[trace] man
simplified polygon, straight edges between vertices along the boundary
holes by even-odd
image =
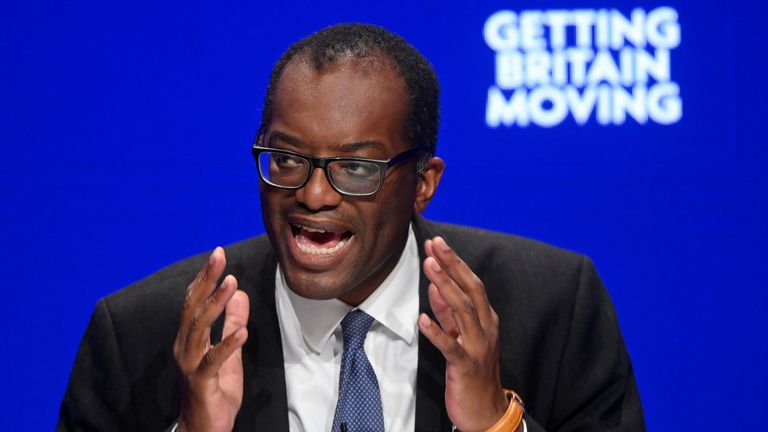
[[[260,196],[266,235],[175,264],[99,302],[84,337],[62,405],[58,430],[289,430],[500,430],[559,431],[644,430],[642,413],[631,367],[611,304],[588,259],[529,240],[474,229],[431,223],[418,216],[434,195],[445,165],[435,154],[439,95],[436,76],[427,61],[401,38],[373,25],[339,25],[322,30],[290,47],[275,66],[266,95],[262,122],[253,151],[261,177]]]

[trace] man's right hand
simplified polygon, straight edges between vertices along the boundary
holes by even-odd
[[[215,286],[224,271],[226,263],[224,250],[218,246],[214,251],[195,279],[187,289],[178,333],[174,345],[174,356],[180,372],[179,382],[181,398],[181,407],[178,431],[231,431],[242,403],[243,383],[242,347],[247,339],[247,325],[249,310],[249,300],[245,292],[237,290],[237,282],[233,275],[227,275],[219,287]],[[211,343],[211,327],[223,311],[225,315],[222,341],[214,347]]]

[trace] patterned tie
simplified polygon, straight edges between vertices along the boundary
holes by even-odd
[[[346,315],[341,323],[343,332],[343,351],[341,363],[339,390],[339,396],[332,428],[332,432],[384,432],[383,414],[379,386],[375,373],[364,351],[364,342],[373,320],[371,316],[360,310],[354,310]]]

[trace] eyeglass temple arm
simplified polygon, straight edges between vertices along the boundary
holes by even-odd
[[[422,145],[415,147],[397,155],[393,158],[386,164],[390,167],[402,162],[414,156],[423,151],[427,151],[428,147],[425,145]]]

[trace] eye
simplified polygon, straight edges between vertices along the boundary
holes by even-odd
[[[356,178],[365,179],[373,177],[378,175],[378,166],[372,163],[357,161],[345,161],[340,164],[340,171],[344,174]]]
[[[275,153],[271,153],[271,159],[273,164],[282,169],[288,169],[302,167],[305,163],[301,158],[291,155],[287,154]]]

